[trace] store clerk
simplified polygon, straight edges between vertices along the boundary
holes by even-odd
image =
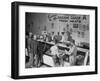
[[[76,61],[77,49],[76,45],[75,45],[74,41],[72,42],[71,43],[70,50],[68,51],[65,50],[65,53],[68,54],[69,54],[69,61],[71,66],[75,65]]]
[[[60,42],[65,42],[65,39],[64,32],[62,32],[62,40],[61,38]]]

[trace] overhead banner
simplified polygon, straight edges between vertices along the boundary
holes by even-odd
[[[67,14],[69,15],[63,15],[53,14],[49,14],[48,16],[48,20],[51,21],[55,21],[64,22],[68,22],[77,23],[81,23],[82,21],[83,20],[87,20],[86,15],[73,15]]]

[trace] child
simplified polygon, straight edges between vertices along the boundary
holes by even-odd
[[[58,61],[59,63],[59,54],[58,50],[59,52],[58,46],[58,42],[59,41],[55,40],[55,45],[50,48],[51,53],[53,56],[54,65],[56,68]]]

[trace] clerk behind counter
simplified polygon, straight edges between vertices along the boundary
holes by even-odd
[[[65,50],[65,54],[69,54],[69,61],[71,66],[75,65],[76,61],[77,49],[76,44],[75,46],[75,41],[76,40],[72,39],[71,33],[69,32],[67,32],[67,41],[71,42],[70,43],[70,50],[68,51]],[[64,38],[63,37],[63,39],[64,39]]]

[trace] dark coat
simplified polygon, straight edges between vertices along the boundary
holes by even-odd
[[[31,51],[34,55],[37,54],[37,46],[38,42],[36,40],[32,40],[31,43],[30,48],[31,46]]]
[[[56,39],[59,43],[60,41],[62,38],[63,37],[59,35],[55,35],[54,38],[55,41]]]
[[[28,48],[31,50],[29,52],[33,54],[37,54],[37,44],[38,42],[34,40],[30,39],[28,39]]]

